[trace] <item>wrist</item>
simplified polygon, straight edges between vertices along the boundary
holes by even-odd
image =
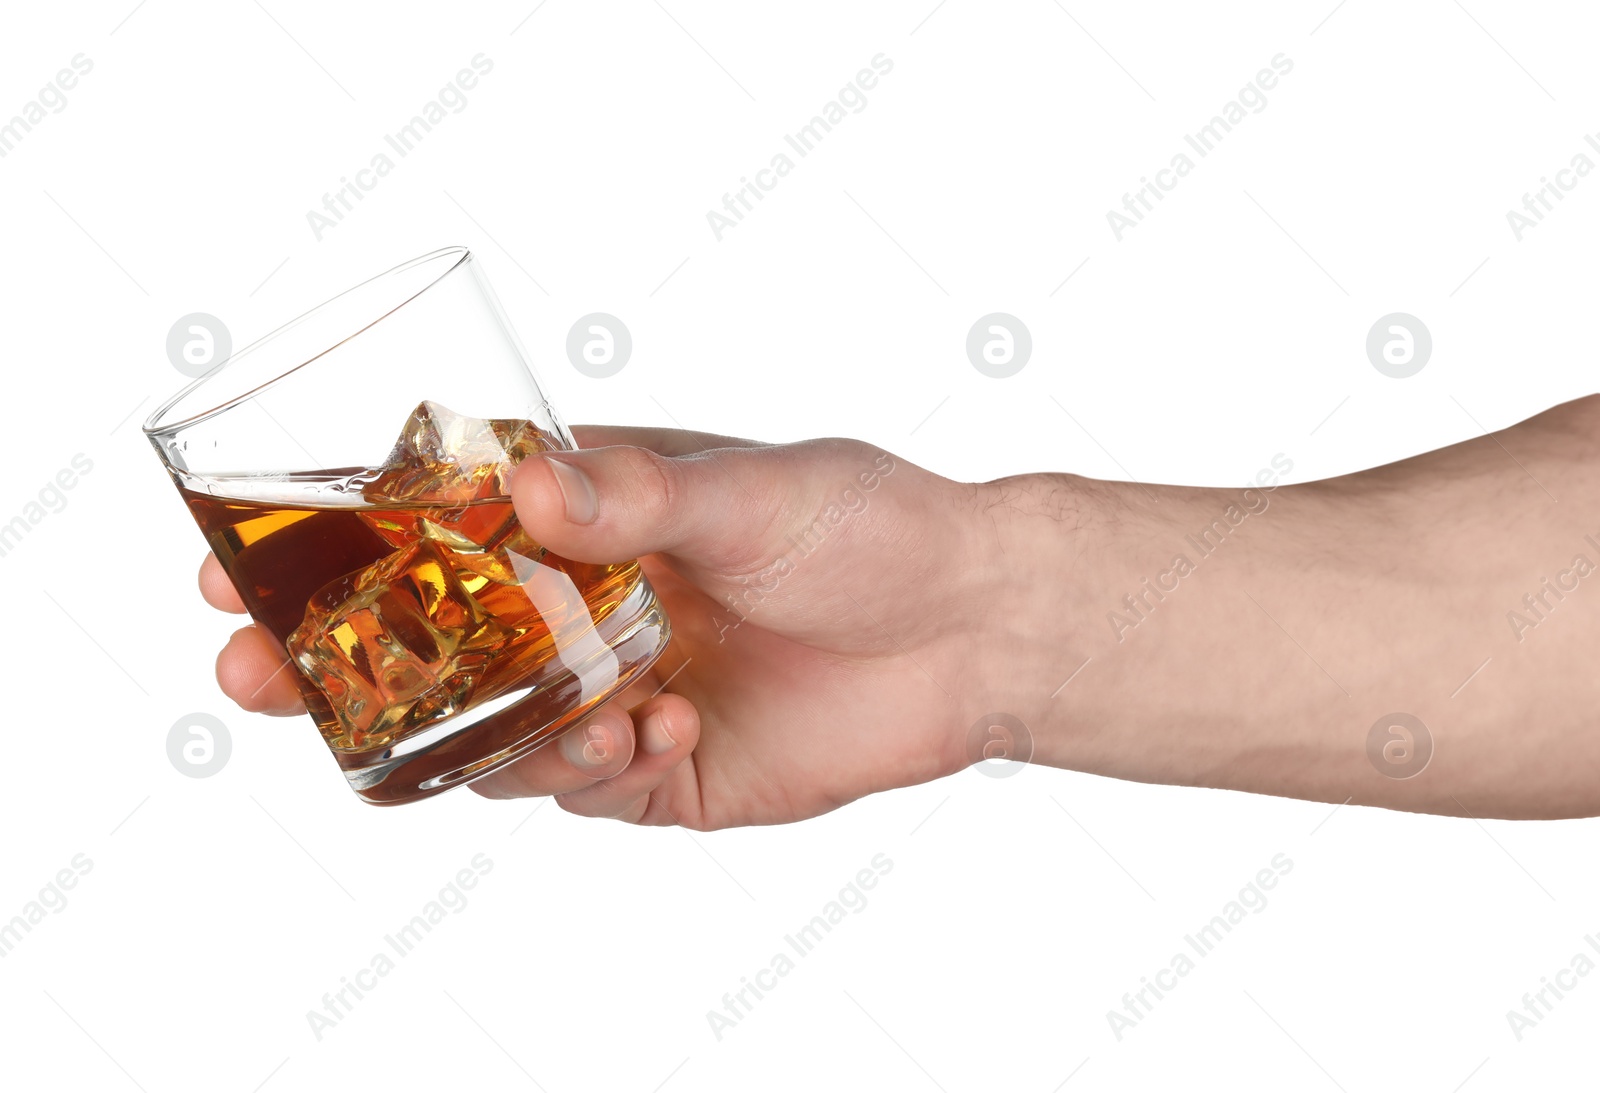
[[[960,726],[969,761],[978,758],[964,740],[975,719],[1006,713],[1020,721],[1025,735],[1010,757],[1083,770],[1086,757],[1074,743],[1103,723],[1084,700],[1093,692],[1083,684],[1104,641],[1095,625],[1104,625],[1103,593],[1108,559],[1117,558],[1142,518],[1125,485],[1062,474],[1027,474],[971,485],[968,557],[984,562],[967,565],[964,614],[977,622],[966,641],[967,669],[956,702],[965,719]]]

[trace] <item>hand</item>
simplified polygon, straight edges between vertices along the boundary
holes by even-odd
[[[552,795],[570,813],[700,829],[787,822],[818,815],[871,792],[928,781],[965,766],[966,690],[974,644],[971,622],[985,610],[970,559],[982,557],[973,487],[951,483],[862,442],[832,439],[774,445],[683,431],[590,426],[576,430],[582,450],[523,463],[511,489],[521,522],[548,549],[577,561],[614,562],[638,556],[671,621],[674,640],[647,676],[549,746],[473,784],[484,797]],[[305,712],[279,646],[258,627],[239,630],[219,655],[216,674],[225,692],[248,710],[288,716]],[[244,609],[214,556],[201,569],[201,590],[212,605],[235,613]]]
[[[1567,403],[1498,433],[1340,479],[1282,485],[1266,470],[1243,490],[1120,484],[1045,473],[962,486],[857,442],[830,439],[776,446],[682,432],[590,427],[578,435],[594,448],[525,462],[511,488],[526,528],[557,554],[598,563],[638,556],[669,612],[676,636],[652,675],[552,745],[474,784],[486,796],[553,794],[571,812],[701,828],[796,821],[870,793],[950,774],[969,762],[967,727],[987,713],[1008,712],[1029,730],[1018,758],[1108,776],[1462,815],[1547,818],[1600,815],[1600,735],[1592,731],[1600,684],[1592,664],[1600,633],[1591,578],[1600,568],[1600,396]],[[288,714],[302,709],[278,648],[250,627],[225,648],[217,667],[224,689],[249,709]],[[1380,745],[1396,712],[1423,723],[1426,767],[1395,769]],[[214,559],[201,574],[208,600],[242,610]]]

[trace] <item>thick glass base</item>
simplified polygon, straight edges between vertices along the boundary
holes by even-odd
[[[376,805],[393,805],[419,800],[483,777],[546,744],[638,679],[659,657],[670,641],[670,625],[647,581],[641,576],[626,598],[593,627],[560,649],[555,657],[517,689],[465,710],[462,714],[413,734],[385,749],[366,752],[333,752],[351,787],[363,800]]]

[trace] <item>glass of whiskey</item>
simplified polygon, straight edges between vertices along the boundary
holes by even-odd
[[[522,458],[577,446],[542,392],[525,352],[470,250],[452,247],[417,258],[350,289],[233,354],[158,408],[143,429],[256,623],[284,648],[288,672],[353,791],[371,804],[415,801],[490,773],[546,743],[644,675],[670,641],[669,623],[636,560],[612,564],[578,563],[546,551],[518,521],[508,494],[509,475]]]

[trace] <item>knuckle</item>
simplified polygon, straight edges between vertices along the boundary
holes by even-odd
[[[877,449],[863,441],[857,439],[844,437],[825,437],[806,442],[813,447],[813,453],[821,457],[854,464],[871,458]]]
[[[587,819],[607,819],[614,818],[615,807],[607,798],[606,794],[597,794],[589,787],[579,790],[553,796],[557,804],[564,812]]]
[[[683,492],[681,470],[673,459],[643,448],[628,448],[628,467],[643,494],[651,512],[659,518],[670,519],[679,509]]]

